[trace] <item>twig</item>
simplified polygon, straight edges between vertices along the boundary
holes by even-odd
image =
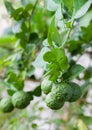
[[[30,20],[31,20],[35,10],[36,6],[38,2],[38,0],[36,0],[36,1],[31,13]]]
[[[69,37],[70,37],[70,33],[71,33],[74,22],[74,19],[71,24],[71,28],[68,30],[66,38],[63,44],[64,45],[62,45],[58,48],[64,48],[66,44]]]
[[[31,22],[30,22],[34,13],[35,10],[38,2],[38,0],[36,0],[36,1],[32,10],[30,17],[28,18],[29,24],[29,33],[31,30]],[[29,39],[28,38],[28,40],[29,40]]]

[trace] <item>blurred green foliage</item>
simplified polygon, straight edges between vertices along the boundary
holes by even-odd
[[[0,38],[0,98],[1,100],[4,96],[5,91],[7,91],[7,95],[11,96],[17,91],[24,89],[24,85],[26,80],[33,80],[34,82],[38,81],[39,85],[33,89],[32,94],[40,100],[34,101],[33,104],[24,110],[15,110],[11,113],[5,115],[0,110],[0,130],[31,130],[29,129],[35,130],[39,130],[47,124],[49,129],[58,130],[92,130],[88,127],[92,125],[92,115],[91,117],[92,112],[90,112],[90,116],[86,115],[85,109],[89,107],[92,103],[87,101],[87,98],[91,89],[92,83],[92,66],[91,62],[92,58],[92,0],[69,0],[71,1],[63,0],[26,0],[14,1],[10,0],[10,1],[5,0],[5,5],[10,17],[12,21],[12,26],[5,30],[5,34]],[[40,84],[40,79],[36,79],[35,74],[35,70],[40,67],[43,67],[45,76],[49,76],[51,81],[54,83],[61,82],[67,82],[75,79],[80,86],[81,84],[82,96],[77,102],[69,104],[67,102],[64,107],[60,110],[51,112],[52,113],[51,118],[42,118],[41,114],[46,112],[49,116],[48,109],[43,104],[46,96],[42,95]],[[85,54],[90,58],[90,63],[88,67],[84,69],[82,65],[77,64],[78,60]],[[82,73],[82,77],[81,78],[80,73]]]

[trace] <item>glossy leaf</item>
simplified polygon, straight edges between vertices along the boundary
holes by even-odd
[[[78,11],[87,1],[88,0],[74,0],[74,6],[73,11],[73,15],[75,15]]]
[[[92,10],[89,10],[80,20],[79,24],[81,25],[79,26],[86,27],[87,27],[91,21],[92,19]]]
[[[54,48],[56,49],[52,49],[52,51],[49,51],[44,54],[43,57],[44,60],[50,64],[47,64],[47,75],[50,75],[50,80],[54,80],[55,81],[58,77],[60,74],[61,73],[66,70],[69,68],[67,67],[69,67],[67,58],[63,49],[62,49]]]
[[[65,53],[64,50],[61,49],[61,50],[57,48],[55,49],[54,49],[51,51],[46,52],[43,56],[43,59],[48,62],[57,62],[64,58],[65,57]]]
[[[76,19],[77,19],[83,16],[88,10],[92,3],[92,1],[90,0],[88,0],[77,12],[74,17]]]
[[[78,64],[73,65],[70,69],[69,72],[68,72],[70,76],[69,75],[69,80],[71,80],[78,76],[81,72],[83,72],[85,68],[82,66]]]
[[[55,24],[55,17],[53,17],[51,21],[51,23],[49,27],[48,34],[48,41],[49,45],[50,45],[54,44],[52,43],[53,41],[57,44],[55,45],[60,45],[61,41],[62,40],[58,31]]]

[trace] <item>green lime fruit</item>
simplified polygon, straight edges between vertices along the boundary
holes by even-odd
[[[57,84],[53,84],[52,91],[51,91],[56,98],[61,101],[68,101],[71,97],[73,92],[72,88],[69,84],[65,83],[61,83]]]
[[[73,82],[68,83],[70,84],[73,90],[73,92],[71,98],[67,101],[71,102],[74,102],[80,98],[82,93],[81,90],[80,86],[77,84]]]
[[[30,100],[32,99],[32,96],[29,96],[31,95],[27,92],[21,91],[17,91],[19,92],[14,93],[12,97],[12,102],[15,108],[22,109],[26,107],[30,104]]]
[[[5,113],[11,112],[14,108],[13,104],[12,103],[11,97],[7,97],[3,99],[0,101],[0,109]]]
[[[42,82],[41,84],[41,88],[45,95],[46,94],[47,94],[51,92],[52,86],[52,81],[49,80],[48,77],[45,77]]]
[[[63,108],[64,102],[65,101],[61,101],[57,100],[57,98],[52,94],[54,93],[50,93],[46,96],[46,100],[45,101],[47,106],[52,109],[55,110],[57,110],[61,108],[62,106]]]

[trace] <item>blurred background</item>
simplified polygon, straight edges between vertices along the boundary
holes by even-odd
[[[92,55],[92,49],[91,47],[87,48],[87,52],[91,52],[90,54],[88,53],[82,54],[82,55],[78,57],[74,56],[73,59],[78,63],[82,65],[87,69],[85,81],[81,80],[84,74],[80,74],[80,81],[78,78],[74,81],[81,85],[82,84],[88,87],[85,87],[84,95],[82,99],[78,100],[78,102],[70,103],[72,104],[66,103],[63,107],[63,108],[57,111],[53,111],[47,107],[44,101],[44,95],[43,93],[41,97],[34,97],[34,99],[26,109],[22,110],[15,109],[14,111],[8,114],[5,114],[0,111],[0,130],[92,130],[92,89],[91,84],[89,84],[89,79],[91,83],[92,83]],[[18,24],[14,27],[15,22],[13,20],[9,15],[4,4],[4,0],[0,0],[0,98],[8,96],[7,95],[7,86],[9,86],[9,84],[7,85],[4,80],[7,76],[5,78],[6,69],[8,65],[8,73],[10,69],[9,68],[9,64],[16,64],[13,60],[12,61],[12,63],[11,62],[11,57],[8,57],[12,55],[12,59],[14,59],[13,52],[16,53],[16,46],[18,45],[18,41],[16,44],[16,39],[14,36],[14,31],[15,29],[15,33],[19,29],[19,25]],[[32,90],[35,88],[40,84],[40,80],[43,74],[44,73],[42,68],[38,68],[28,73],[28,77],[25,81],[23,90],[28,91]],[[11,1],[16,8],[20,6],[21,5],[21,1],[11,0]],[[43,18],[43,24],[41,28],[48,28],[49,20],[45,24]],[[43,32],[47,32],[47,30],[41,30],[39,29],[37,33],[41,32],[40,33],[40,38],[42,36]],[[47,15],[49,13],[44,11],[47,17],[50,17],[52,14]],[[39,5],[43,7],[43,2]],[[35,25],[40,27],[40,22],[39,25]],[[22,2],[26,3],[26,0]],[[40,14],[40,18],[42,17],[41,14]],[[90,77],[88,80],[88,76],[90,76]],[[35,30],[35,27],[32,28]],[[39,10],[41,10],[40,6]],[[40,48],[39,45],[38,48]],[[40,11],[38,12],[41,13]]]

